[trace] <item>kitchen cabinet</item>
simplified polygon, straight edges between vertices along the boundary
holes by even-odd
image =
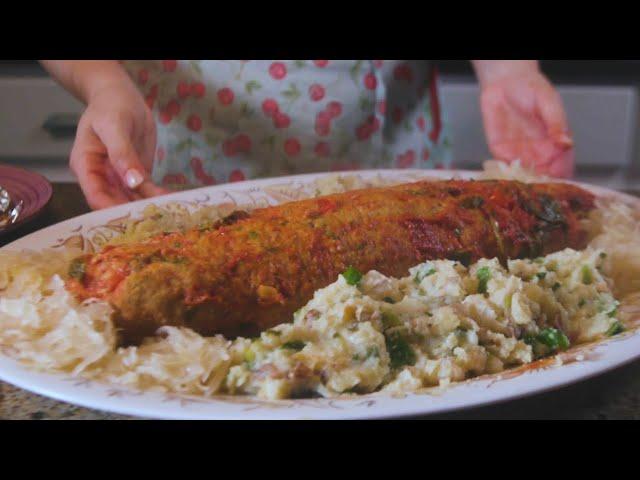
[[[81,103],[47,77],[39,76],[30,77],[0,76],[0,161],[33,169],[43,174],[53,181],[72,181],[73,177],[67,168],[67,160],[72,147],[76,124],[83,107]]]
[[[558,89],[563,101],[575,142],[576,160],[579,169],[585,171],[618,169],[631,166],[634,162],[635,146],[638,135],[637,123],[638,101],[637,87],[620,85],[601,86],[595,85],[558,85]],[[476,83],[465,78],[455,77],[444,77],[442,88],[447,117],[452,133],[454,144],[454,156],[458,165],[470,168],[476,167],[484,160],[490,157],[485,141],[479,104],[479,89]]]

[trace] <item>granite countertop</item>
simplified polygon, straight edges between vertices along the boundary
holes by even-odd
[[[607,373],[558,390],[500,404],[430,417],[444,419],[640,419],[640,361],[636,361]],[[132,419],[130,417],[79,407],[31,393],[0,381],[0,419],[68,419],[89,420]],[[0,238],[0,247],[24,235],[69,218],[88,212],[88,207],[77,184],[71,183],[54,183],[52,200],[43,214],[27,225]],[[631,191],[632,194],[640,196],[640,191]]]

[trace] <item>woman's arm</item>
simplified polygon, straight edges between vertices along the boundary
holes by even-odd
[[[126,88],[136,88],[124,69],[117,61],[101,60],[40,60],[41,65],[67,90],[83,103],[88,104],[92,96],[106,87],[113,86],[120,86]]]
[[[478,77],[481,89],[481,105],[487,142],[492,154],[498,159],[509,162],[519,159],[524,165],[533,167],[540,173],[561,177],[569,177],[573,174],[574,160],[573,144],[569,130],[565,113],[560,96],[544,75],[540,72],[538,62],[534,60],[474,60],[472,63]]]
[[[481,85],[485,85],[502,77],[518,74],[530,74],[539,73],[539,63],[535,60],[472,60],[472,64]]]

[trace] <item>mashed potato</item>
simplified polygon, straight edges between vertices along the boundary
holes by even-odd
[[[397,392],[450,383],[481,374],[498,372],[568,348],[573,344],[596,340],[618,332],[621,326],[617,317],[617,304],[601,272],[604,251],[587,249],[583,253],[568,249],[538,259],[510,261],[505,270],[496,259],[481,260],[467,269],[462,264],[447,260],[427,262],[410,269],[408,277],[393,279],[372,270],[360,278],[357,272],[347,272],[326,288],[317,291],[311,301],[295,314],[293,323],[283,324],[266,331],[257,339],[235,341],[231,347],[236,353],[222,390],[273,398],[310,395],[333,396],[344,393],[368,393],[380,389]]]
[[[186,328],[165,327],[138,347],[118,348],[109,304],[92,300],[80,304],[63,289],[68,263],[78,252],[0,252],[0,347],[5,353],[34,368],[77,375],[134,388],[208,396],[225,393],[273,399],[304,396],[332,396],[379,391],[401,393],[432,386],[442,386],[485,373],[496,373],[572,347],[619,333],[625,328],[622,307],[640,292],[640,217],[629,205],[600,199],[597,210],[587,222],[593,240],[585,251],[566,250],[532,260],[512,260],[504,267],[495,259],[483,259],[468,267],[450,260],[432,261],[413,267],[405,278],[389,278],[375,271],[361,273],[349,269],[332,284],[316,292],[313,299],[285,323],[264,332],[257,338],[203,337]],[[177,205],[149,206],[140,220],[129,219],[116,242],[138,241],[160,231],[184,229],[217,220],[224,209],[207,206],[192,214]],[[338,181],[319,180],[310,190],[315,195],[361,187],[363,182],[342,178]],[[530,174],[517,166],[506,169],[496,164],[487,166],[491,176],[531,180]]]

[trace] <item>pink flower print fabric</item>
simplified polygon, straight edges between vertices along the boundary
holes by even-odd
[[[154,182],[175,188],[186,188],[262,177],[312,172],[380,168],[436,168],[449,166],[451,162],[450,145],[438,88],[437,73],[429,61],[369,60],[164,60],[160,61],[124,61],[123,64],[141,90],[157,121],[158,139],[153,171]]]

